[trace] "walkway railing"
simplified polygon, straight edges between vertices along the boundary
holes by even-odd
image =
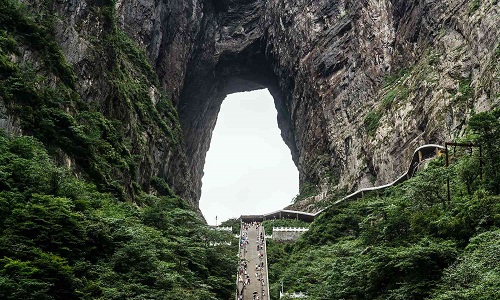
[[[238,263],[239,263],[241,256],[241,247],[240,245],[242,237],[243,230],[242,221],[240,221],[240,234],[238,238]],[[238,300],[240,292],[239,279],[240,273],[239,275],[238,269],[236,276],[236,288],[235,299]]]
[[[443,146],[435,144],[427,144],[417,148],[414,152],[407,171],[397,178],[397,179],[390,183],[378,186],[360,189],[332,203],[332,205],[335,205],[345,201],[358,199],[363,197],[367,193],[374,191],[379,191],[403,182],[414,176],[420,163],[424,160],[434,156],[438,155],[439,151],[445,149]],[[295,219],[310,222],[314,221],[315,217],[317,216],[330,207],[331,205],[315,213],[311,213],[289,210],[280,210],[266,214],[260,215],[243,215],[239,218],[245,222],[250,222],[254,221],[261,222],[267,220],[280,219],[284,218],[289,219]]]
[[[444,147],[436,144],[428,144],[417,148],[414,152],[407,171],[400,176],[394,181],[387,184],[374,187],[360,189],[334,202],[332,205],[336,205],[345,201],[357,199],[363,197],[366,193],[374,191],[379,191],[403,182],[414,176],[420,163],[426,159],[439,154],[439,151],[444,149]],[[314,218],[330,207],[331,205],[316,213],[310,213],[288,210],[280,210],[270,213],[262,215],[243,215],[240,217],[242,226],[244,221],[249,223],[254,221],[261,222],[267,220],[287,218],[313,222]],[[261,226],[264,239],[264,253],[267,291],[266,296],[269,297],[269,279],[268,272],[267,247],[265,239],[269,237],[265,235],[265,230],[263,226]],[[273,231],[295,231],[300,232],[307,231],[307,228],[279,227],[273,227]],[[240,225],[240,229],[239,244],[242,237],[243,227]],[[239,287],[238,275],[236,281],[237,291],[238,295]],[[240,246],[238,255],[241,259],[241,248]],[[298,298],[301,298],[305,295],[293,295]]]
[[[345,197],[334,202],[333,205],[339,204],[344,201],[357,199],[363,197],[365,193],[376,191],[380,191],[387,188],[403,182],[409,179],[414,176],[420,163],[424,160],[434,156],[438,155],[439,150],[443,150],[445,148],[443,146],[435,144],[429,144],[418,147],[414,152],[407,171],[400,176],[392,182],[387,184],[374,187],[364,188],[360,189],[353,193],[348,195]],[[316,213],[315,212],[315,217],[330,207],[329,206]]]
[[[309,230],[308,228],[300,227],[273,227],[273,232],[304,232]]]
[[[266,295],[268,300],[270,300],[269,285],[270,285],[269,280],[269,273],[267,255],[267,245],[265,232],[265,228],[262,226],[261,225],[264,238],[263,244],[264,246],[265,265],[266,281],[266,287],[267,285],[266,291]]]

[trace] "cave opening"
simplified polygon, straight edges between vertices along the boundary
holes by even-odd
[[[254,39],[235,48],[233,44],[228,49],[224,43],[219,45],[220,49],[216,52],[215,56],[203,49],[196,53],[188,68],[183,88],[177,106],[181,125],[183,132],[188,166],[191,177],[190,182],[192,197],[199,208],[204,209],[200,203],[202,188],[206,181],[202,183],[205,171],[206,156],[211,144],[214,129],[220,117],[219,112],[227,96],[239,93],[266,90],[268,100],[266,105],[272,105],[275,117],[270,117],[277,132],[276,139],[281,141],[282,146],[288,147],[288,157],[291,156],[294,166],[294,172],[297,173],[298,159],[298,145],[295,137],[291,114],[290,100],[285,96],[284,88],[293,88],[282,82],[278,81],[277,71],[272,56],[266,55],[265,43],[259,39]],[[230,217],[235,217],[245,213],[267,213],[267,210],[259,211],[255,210],[245,211],[240,210],[238,214],[231,214]],[[287,197],[287,203],[275,206],[278,210],[290,203],[295,194]],[[210,223],[214,223],[216,217],[205,214],[206,220]],[[236,204],[239,200],[236,196],[231,203]],[[270,172],[268,167],[263,173]],[[205,204],[209,203],[204,196]],[[240,135],[244,136],[244,132],[240,131]],[[254,120],[254,126],[259,122]],[[244,173],[244,168],[239,170]],[[219,222],[224,219],[219,217]],[[297,179],[295,186],[299,184]],[[254,189],[260,188],[255,185]]]
[[[204,172],[200,203],[200,208],[207,222],[212,225],[216,225],[216,215],[219,222],[245,214],[261,214],[281,209],[289,204],[291,200],[298,192],[298,170],[291,158],[290,150],[282,140],[277,122],[277,113],[272,96],[266,88],[249,92],[229,94],[222,103],[205,161]]]

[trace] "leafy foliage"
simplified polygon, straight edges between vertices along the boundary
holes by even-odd
[[[100,1],[93,11],[99,11],[104,23],[111,23],[103,28],[103,39],[93,41],[96,51],[107,54],[100,58],[110,71],[104,75],[103,85],[107,85],[110,110],[103,109],[81,99],[77,87],[76,75],[67,63],[52,35],[52,14],[48,8],[43,6],[35,13],[16,0],[0,0],[0,64],[0,93],[10,114],[18,117],[24,132],[34,136],[46,145],[52,154],[71,157],[86,175],[93,180],[101,191],[110,192],[120,198],[138,202],[142,184],[147,189],[154,178],[143,178],[139,184],[137,174],[145,154],[146,147],[143,132],[151,132],[166,138],[163,146],[171,148],[178,147],[180,132],[177,113],[171,103],[160,90],[158,80],[143,52],[121,31],[115,26],[114,1]],[[32,54],[27,61],[11,59],[24,51]],[[159,108],[153,104],[150,96],[153,90]],[[129,127],[122,126],[124,119],[132,122]],[[172,195],[171,190],[162,188],[166,195]]]
[[[459,80],[459,86],[458,88],[456,101],[460,103],[466,103],[473,95],[474,90],[471,85],[471,79],[467,79],[463,80]]]
[[[293,203],[296,203],[309,197],[316,195],[318,192],[318,188],[316,185],[308,183],[306,183],[302,185],[299,192],[292,200]]]
[[[208,229],[184,201],[175,197],[158,197],[143,195],[151,205],[142,209],[119,201],[111,195],[98,192],[95,186],[77,178],[66,170],[55,166],[39,141],[31,137],[8,138],[0,134],[0,185],[0,299],[182,299],[229,299],[233,291],[236,248],[224,245],[232,239],[232,235]]]
[[[480,0],[472,0],[470,4],[469,5],[469,15],[471,15],[475,13],[479,8],[481,3],[480,4]]]
[[[479,152],[452,152],[451,167],[445,168],[442,158],[431,162],[413,178],[400,185],[378,194],[370,194],[364,198],[334,206],[323,213],[310,225],[309,230],[293,245],[281,245],[269,241],[268,248],[270,271],[271,293],[276,298],[282,281],[287,292],[299,291],[306,292],[309,299],[495,299],[500,280],[498,261],[500,247],[498,227],[500,223],[500,199],[497,175],[499,156],[499,110],[476,114],[469,122],[470,140],[483,146],[483,175],[481,180],[479,164]],[[451,202],[447,200],[446,179],[449,175],[451,190]]]
[[[364,122],[365,128],[369,136],[374,136],[379,125],[380,120],[382,116],[382,114],[378,111],[370,111],[366,116],[364,120]]]
[[[225,221],[221,222],[220,226],[223,227],[231,227],[232,229],[232,233],[235,234],[240,234],[241,221],[238,217],[238,219],[234,218],[232,218]]]
[[[165,138],[162,145],[169,151],[178,146],[180,130],[177,114],[171,102],[161,91],[157,77],[144,54],[116,25],[115,1],[92,1],[90,10],[103,25],[102,37],[91,41],[93,50],[103,55],[99,59],[103,66],[102,83],[110,93],[106,97],[108,110],[81,99],[75,73],[67,63],[52,34],[52,14],[49,1],[42,1],[35,12],[15,0],[0,0],[0,94],[10,114],[17,117],[26,136],[13,138],[0,134],[0,299],[229,299],[233,291],[236,246],[226,246],[233,239],[230,235],[208,229],[187,203],[176,196],[163,177],[141,178],[137,173],[146,152],[144,132]],[[48,157],[69,158],[76,163],[77,177],[73,171],[58,167]],[[143,189],[148,189],[148,179],[162,197],[145,194]],[[29,53],[26,59],[15,59],[22,53]],[[124,119],[131,122],[129,127],[122,126]],[[139,185],[140,178],[146,187]]]

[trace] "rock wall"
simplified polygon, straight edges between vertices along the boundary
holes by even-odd
[[[406,1],[402,0],[222,0],[122,1],[100,0],[64,1],[56,0],[49,8],[58,16],[54,25],[54,36],[78,76],[80,93],[84,99],[98,103],[109,115],[126,121],[135,115],[115,111],[120,104],[106,102],[111,91],[103,77],[110,53],[100,53],[93,45],[111,25],[98,17],[99,7],[113,4],[116,23],[146,54],[158,77],[163,94],[167,95],[177,108],[184,138],[179,145],[173,145],[152,130],[142,131],[144,151],[139,176],[164,178],[176,191],[196,205],[199,199],[205,158],[222,101],[228,93],[268,88],[273,96],[278,113],[278,124],[299,170],[301,189],[313,190],[316,195],[295,204],[295,209],[316,210],[318,201],[327,201],[346,191],[389,182],[402,172],[413,150],[420,144],[440,143],[463,135],[465,122],[471,113],[499,106],[499,0]],[[24,1],[34,9],[45,1]],[[147,191],[150,180],[139,179]],[[152,86],[152,102],[156,92]]]
[[[497,1],[418,1],[253,1],[227,1],[204,2],[203,10],[205,19],[190,63],[178,106],[196,188],[200,189],[204,160],[221,102],[227,93],[268,87],[274,97],[283,138],[291,150],[293,159],[299,169],[301,188],[313,186],[321,201],[328,200],[342,192],[392,181],[402,172],[414,148],[424,143],[442,143],[464,134],[464,123],[471,112],[489,109],[499,104],[498,83],[499,6]],[[295,208],[315,210],[315,205],[309,205],[306,200]]]
[[[33,108],[28,106],[21,93],[0,94],[0,126],[12,134],[32,134],[45,143],[58,162],[69,167],[76,173],[87,177],[105,191],[111,192],[123,199],[145,205],[139,200],[144,192],[157,194],[180,195],[197,208],[196,196],[191,181],[177,113],[171,102],[175,90],[169,86],[178,86],[184,79],[181,61],[186,59],[178,44],[187,52],[184,44],[186,37],[173,31],[165,31],[165,21],[191,37],[190,28],[196,26],[190,15],[182,19],[188,5],[183,1],[176,3],[137,1],[123,3],[109,0],[57,1],[32,0],[22,1],[22,6],[15,0],[1,0],[1,8],[24,14],[24,19],[5,22],[8,37],[16,43],[15,50],[9,57],[16,69],[29,69],[40,78],[33,86],[21,86],[32,94]],[[75,79],[74,84],[65,84],[65,79],[54,72],[54,62],[64,65],[68,64]],[[177,74],[169,67],[169,80],[162,80],[162,64],[155,65],[155,60],[177,66]],[[63,99],[59,104],[41,95],[45,87]],[[45,111],[57,114],[56,118],[42,114],[44,118],[31,118],[37,114],[27,114],[22,111]],[[0,74],[2,92],[5,79],[8,89],[9,72]],[[29,41],[30,35],[37,37],[35,44]],[[164,55],[173,55],[170,59],[160,60]],[[51,135],[47,128],[56,132],[56,136]],[[63,57],[59,63],[59,50]],[[47,52],[53,52],[52,58]]]
[[[301,235],[308,231],[308,229],[306,228],[295,228],[273,227],[272,238],[274,240],[278,242],[294,242],[298,240]]]

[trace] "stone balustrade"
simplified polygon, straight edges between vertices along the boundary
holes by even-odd
[[[304,232],[308,231],[308,228],[300,227],[273,227],[273,232],[277,231],[282,232]]]
[[[226,231],[230,232],[232,231],[232,227],[212,227],[216,230],[221,231]]]

